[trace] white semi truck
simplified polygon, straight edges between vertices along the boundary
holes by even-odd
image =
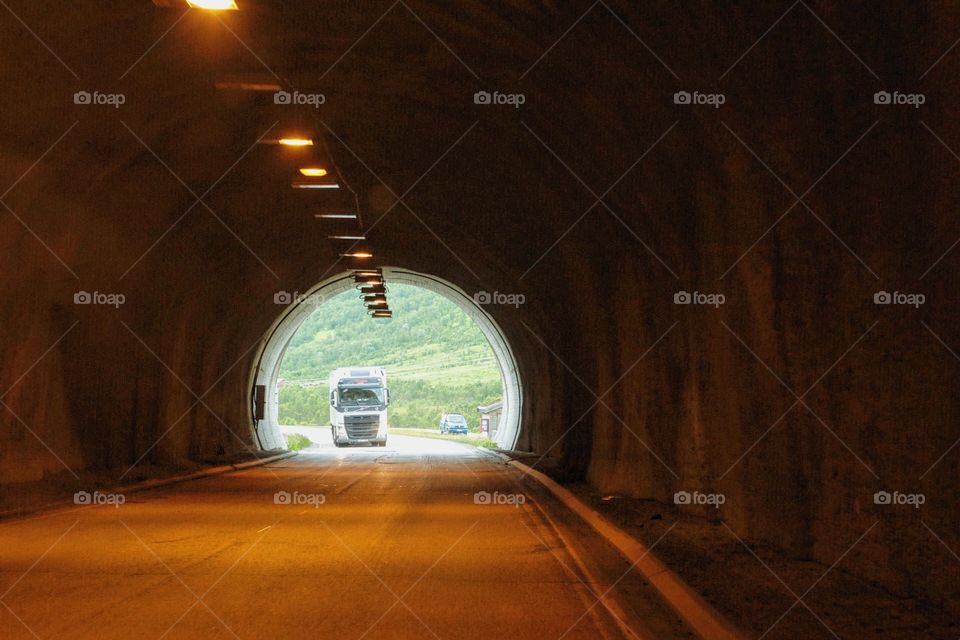
[[[335,446],[339,447],[350,444],[369,443],[373,446],[385,446],[388,432],[387,409],[390,399],[385,370],[379,367],[351,367],[337,369],[330,373],[329,384],[330,419],[332,435]]]

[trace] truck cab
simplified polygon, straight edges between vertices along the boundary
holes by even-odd
[[[331,372],[329,381],[331,430],[334,445],[339,447],[351,444],[369,443],[373,446],[385,446],[388,432],[387,409],[390,399],[385,370],[380,367],[349,367],[337,369]]]

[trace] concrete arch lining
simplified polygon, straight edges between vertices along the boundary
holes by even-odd
[[[251,434],[262,449],[286,448],[279,426],[279,398],[277,389],[280,367],[286,348],[307,317],[332,297],[354,288],[355,284],[350,273],[342,273],[321,282],[306,292],[289,294],[289,301],[265,337],[259,349],[256,363],[251,372],[249,388],[248,413]],[[473,320],[486,338],[495,356],[500,373],[503,392],[503,407],[496,438],[497,445],[504,449],[514,449],[520,434],[523,397],[520,376],[514,355],[497,322],[462,289],[440,278],[396,267],[382,267],[386,284],[408,284],[429,290],[453,302]],[[254,419],[254,405],[253,396],[256,385],[264,385],[267,391],[264,419],[257,424]]]

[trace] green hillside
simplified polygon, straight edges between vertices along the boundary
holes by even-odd
[[[472,429],[477,429],[479,420],[476,407],[500,399],[502,393],[500,375],[492,350],[477,326],[460,308],[442,296],[415,286],[388,283],[390,307],[395,311],[393,320],[371,320],[357,292],[352,290],[331,298],[308,317],[287,348],[280,368],[280,422],[289,425],[329,425],[327,378],[332,369],[349,366],[382,366],[386,368],[392,400],[388,415],[392,427],[435,427],[442,412],[465,414]]]

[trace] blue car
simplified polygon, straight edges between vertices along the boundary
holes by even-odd
[[[467,434],[468,430],[466,418],[462,415],[458,414],[443,414],[440,420],[439,427],[440,434]]]

